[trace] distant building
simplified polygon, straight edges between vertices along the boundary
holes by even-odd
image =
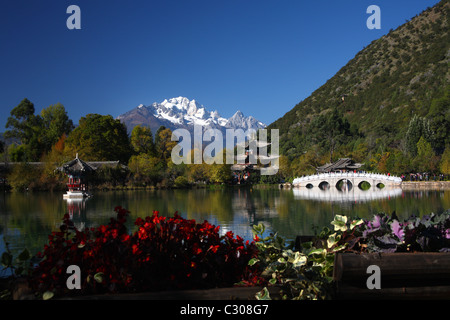
[[[278,158],[278,155],[272,155],[268,156],[262,154],[267,154],[267,151],[261,154],[260,149],[267,148],[272,144],[264,141],[259,141],[255,140],[250,143],[247,141],[245,141],[244,146],[244,154],[236,156],[237,163],[231,166],[231,170],[236,181],[236,183],[241,184],[247,182],[252,174],[254,174],[261,170],[262,167],[267,167],[267,165],[261,165],[261,159],[265,163],[267,163]],[[251,143],[255,143],[252,147]],[[251,149],[256,147],[256,150]]]
[[[76,198],[82,198],[86,197],[90,195],[88,191],[88,179],[89,175],[95,171],[96,169],[89,165],[89,164],[78,158],[78,153],[75,159],[68,162],[57,168],[57,170],[64,172],[68,177],[67,189],[67,193],[62,196],[67,199]]]
[[[342,158],[337,161],[333,163],[328,163],[324,165],[317,168],[317,173],[321,173],[340,172],[346,172],[353,171],[361,169],[359,168],[364,164],[358,163],[357,163],[353,160],[349,158]]]
[[[99,168],[104,167],[110,167],[114,168],[120,166],[126,169],[126,167],[120,164],[119,161],[104,161],[86,162],[78,158],[78,154],[77,153],[76,158],[55,169],[65,173],[68,177],[67,190],[63,197],[68,199],[73,198],[82,198],[86,197],[91,196],[88,190],[88,185],[89,179],[94,172]]]

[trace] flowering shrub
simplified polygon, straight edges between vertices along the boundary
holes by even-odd
[[[394,214],[390,217],[383,213],[375,215],[372,220],[357,219],[350,219],[346,216],[336,215],[331,223],[334,227],[333,231],[326,226],[314,241],[302,243],[300,248],[296,251],[292,251],[293,245],[287,245],[286,240],[276,234],[263,239],[264,225],[253,226],[253,231],[261,240],[256,243],[259,249],[258,256],[250,261],[252,265],[258,263],[262,270],[261,277],[266,279],[269,285],[276,285],[282,288],[281,299],[327,299],[332,297],[332,279],[334,256],[336,252],[406,252],[423,251],[450,252],[450,210],[440,215],[432,214],[420,218],[412,216],[401,223]],[[269,291],[265,288],[255,295],[257,299],[271,299]]]
[[[152,217],[138,218],[135,222],[138,231],[129,235],[125,226],[126,218],[129,212],[121,207],[116,207],[117,219],[111,218],[110,223],[81,232],[75,229],[72,222],[66,214],[59,232],[53,232],[49,237],[49,243],[38,256],[42,259],[32,275],[30,282],[37,292],[52,292],[56,294],[69,294],[66,284],[68,276],[66,272],[68,265],[78,265],[81,270],[81,290],[73,290],[82,293],[126,292],[149,291],[171,289],[188,289],[230,286],[242,280],[250,285],[258,279],[257,269],[247,264],[258,253],[254,242],[245,241],[230,231],[220,237],[218,228],[205,221],[199,224],[192,220],[187,220],[176,214],[170,218],[161,217],[156,210]]]
[[[426,215],[421,218],[412,216],[401,223],[395,215],[390,217],[384,213],[375,215],[372,220],[362,220],[362,219],[347,221],[347,217],[343,216],[336,216],[332,223],[335,228],[335,233],[329,236],[334,236],[336,246],[340,246],[346,251],[369,252],[412,252],[416,251],[427,252],[431,251],[436,252],[450,252],[450,211],[440,214],[436,214]]]

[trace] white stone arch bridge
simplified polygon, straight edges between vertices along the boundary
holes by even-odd
[[[317,187],[323,189],[329,189],[332,187],[336,187],[340,186],[349,190],[356,187],[361,188],[361,183],[365,182],[369,183],[371,188],[375,187],[380,188],[381,184],[387,187],[401,186],[402,180],[400,177],[392,176],[381,174],[371,173],[363,172],[365,173],[345,172],[333,172],[331,173],[325,173],[306,176],[296,178],[292,183],[293,187],[303,187],[310,188]]]

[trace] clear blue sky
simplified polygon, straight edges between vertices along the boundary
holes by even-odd
[[[370,42],[396,28],[417,14],[439,2],[435,0],[337,0],[317,1],[295,0],[68,0],[0,0],[0,132],[4,131],[5,123],[11,109],[26,97],[34,103],[37,112],[51,104],[62,103],[75,123],[87,113],[110,114],[115,117],[141,104],[149,104],[173,97],[182,96],[196,100],[209,109],[217,109],[222,116],[229,117],[239,109],[246,115],[251,115],[268,124],[282,116],[323,84]],[[66,27],[67,7],[73,3],[81,8],[81,30],[70,30]],[[381,8],[381,30],[370,30],[366,27],[367,7],[373,4]]]

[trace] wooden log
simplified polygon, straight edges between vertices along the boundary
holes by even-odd
[[[433,298],[450,299],[450,253],[371,253],[363,254],[339,253],[335,255],[335,262],[333,272],[333,277],[336,282],[336,294],[338,298],[342,298],[352,296],[355,298],[402,298],[406,299],[415,298]],[[381,289],[369,289],[367,286],[367,280],[372,274],[367,268],[372,265],[380,267],[380,277]]]
[[[423,300],[437,300],[435,299],[444,300],[450,300],[450,286],[435,286],[413,287],[402,287],[382,288],[378,290],[374,289],[370,290],[366,288],[355,287],[341,282],[338,286],[335,299],[342,300],[352,299],[353,300],[414,300],[418,299]]]
[[[184,300],[256,300],[255,294],[263,289],[263,287],[233,287],[229,288],[222,288],[191,290],[187,290],[165,291],[122,294],[107,294],[97,295],[65,297],[60,298],[60,300]],[[279,298],[281,289],[277,287],[268,287],[271,297]]]

